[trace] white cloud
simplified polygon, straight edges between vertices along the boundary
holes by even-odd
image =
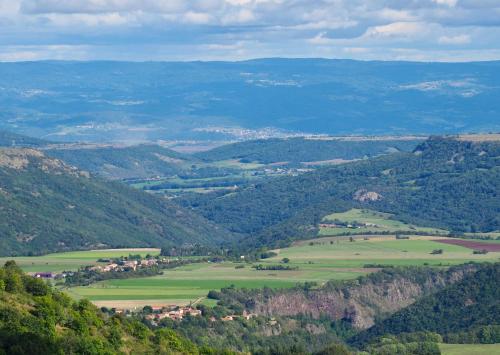
[[[426,31],[426,27],[425,23],[415,22],[395,22],[385,25],[372,27],[367,30],[364,36],[369,37],[405,37],[417,34],[421,34],[422,32]]]
[[[457,3],[458,0],[434,0],[434,2],[441,5],[445,5],[451,7],[455,7]]]
[[[332,45],[335,41],[332,39],[327,37],[327,36],[326,32],[321,32],[312,38],[308,39],[308,42],[315,45],[323,45],[321,46]]]
[[[449,36],[442,36],[438,38],[438,43],[443,44],[460,45],[467,44],[471,42],[471,38],[469,35],[461,34],[463,35]]]
[[[123,0],[0,0],[0,46],[13,45],[38,46],[74,44],[100,52],[88,53],[89,57],[115,56],[113,50],[131,49],[117,54],[126,58],[125,53],[132,53],[146,60],[153,58],[170,58],[183,59],[185,55],[193,59],[212,45],[219,46],[216,54],[222,58],[238,58],[264,56],[346,56],[363,59],[410,59],[425,60],[431,57],[437,60],[456,57],[456,53],[450,51],[460,48],[462,58],[491,58],[500,48],[500,5],[497,0],[370,0]],[[140,44],[162,49],[157,53],[147,52],[139,53],[132,49]],[[82,57],[81,51],[59,51],[60,55],[68,55],[68,59]],[[20,50],[19,58],[30,57],[31,50]],[[248,43],[240,48],[239,43]]]

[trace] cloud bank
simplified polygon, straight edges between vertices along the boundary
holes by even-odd
[[[263,57],[317,57],[394,60],[451,61],[488,60],[500,58],[500,0],[288,0],[16,0],[0,0],[0,60],[72,59],[159,60],[236,60]]]

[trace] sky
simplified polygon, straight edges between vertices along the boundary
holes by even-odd
[[[231,0],[0,0],[0,61],[19,61],[52,59],[65,60],[121,60],[144,61],[237,60],[267,57],[315,57],[369,60],[461,61],[500,60],[500,0]]]

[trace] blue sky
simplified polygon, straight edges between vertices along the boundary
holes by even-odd
[[[448,61],[500,60],[500,0],[240,0],[32,0],[0,0],[0,61],[13,61],[51,59],[86,60],[101,59],[142,61],[153,60],[239,60],[263,57],[313,57],[393,60]]]

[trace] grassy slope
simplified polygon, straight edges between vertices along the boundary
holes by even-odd
[[[352,209],[348,211],[339,213],[335,213],[325,216],[323,220],[324,223],[334,222],[336,219],[342,222],[351,223],[355,222],[362,223],[374,224],[377,226],[372,226],[356,228],[355,229],[344,227],[336,228],[324,227],[320,227],[319,235],[336,235],[345,233],[356,234],[363,234],[387,232],[391,232],[393,233],[401,231],[408,232],[420,232],[432,234],[446,234],[447,231],[440,229],[422,227],[409,224],[394,219],[392,214],[379,212],[366,209]]]

